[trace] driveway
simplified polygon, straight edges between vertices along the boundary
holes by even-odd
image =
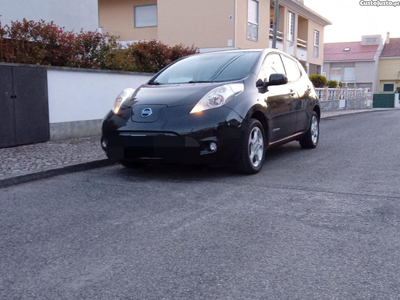
[[[164,166],[131,171],[115,166],[56,177],[0,190],[0,299],[399,299],[400,292],[400,111],[386,111],[331,118],[322,121],[320,146],[314,150],[302,150],[296,142],[269,151],[267,162],[261,173],[253,176],[244,176],[229,172],[226,168],[203,169],[198,167]]]

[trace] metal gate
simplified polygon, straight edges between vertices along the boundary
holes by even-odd
[[[373,97],[373,108],[394,108],[394,94],[374,94]]]
[[[32,67],[0,66],[0,147],[7,147],[48,141],[50,137],[49,128],[49,118],[47,88],[47,73],[46,69]]]

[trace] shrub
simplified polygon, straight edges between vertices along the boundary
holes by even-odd
[[[52,22],[47,23],[43,20],[36,22],[23,19],[22,22],[16,21],[2,27],[0,25],[0,60],[5,62],[60,66],[95,68],[100,68],[100,56],[103,46],[108,43],[108,35],[104,35],[96,32],[81,32],[77,34],[71,31],[66,31]]]
[[[333,80],[328,80],[330,81],[327,81],[326,85],[330,88],[337,88],[338,84],[338,82]]]
[[[400,93],[400,87],[398,87],[397,86],[396,91]]]
[[[342,88],[344,87],[342,86],[344,86],[342,82],[339,82],[339,87]]]
[[[186,47],[182,45],[168,46],[158,41],[143,41],[130,45],[125,50],[117,42],[117,37],[90,31],[81,31],[77,33],[70,31],[66,31],[52,22],[47,23],[43,20],[37,22],[24,19],[20,22],[16,21],[4,26],[0,23],[0,62],[20,63],[85,68],[106,69],[126,71],[157,72],[175,60],[187,55],[197,53],[197,49],[193,47]]]
[[[193,54],[197,53],[197,49],[193,47],[186,47],[182,45],[177,45],[173,47],[168,46],[159,41],[152,40],[150,41],[140,41],[137,43],[129,45],[128,50],[129,55],[132,57],[137,70],[143,72],[157,72],[159,71],[174,61],[182,57]]]
[[[327,81],[326,77],[322,75],[314,74],[309,77],[314,86],[318,88],[324,87],[326,85]]]

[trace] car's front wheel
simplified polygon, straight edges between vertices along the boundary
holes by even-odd
[[[306,133],[303,138],[299,141],[302,148],[307,149],[312,149],[317,147],[319,140],[319,132],[320,134],[319,125],[319,119],[317,114],[314,110],[311,117],[311,122],[309,130]]]
[[[251,119],[245,131],[244,135],[240,149],[240,159],[238,165],[239,171],[246,174],[253,174],[258,173],[261,169],[263,165],[265,158],[266,140],[263,126],[259,121],[255,119]]]

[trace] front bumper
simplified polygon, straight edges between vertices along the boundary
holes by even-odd
[[[121,112],[121,115],[114,115],[111,111],[104,120],[102,127],[102,146],[108,157],[116,161],[141,159],[152,160],[160,160],[183,163],[223,164],[237,160],[237,146],[241,138],[243,119],[234,111],[226,107],[222,107],[194,115],[188,114],[188,107],[173,107],[158,121],[151,123],[143,123],[133,122],[126,112]],[[212,150],[211,143],[215,143],[218,149]]]

